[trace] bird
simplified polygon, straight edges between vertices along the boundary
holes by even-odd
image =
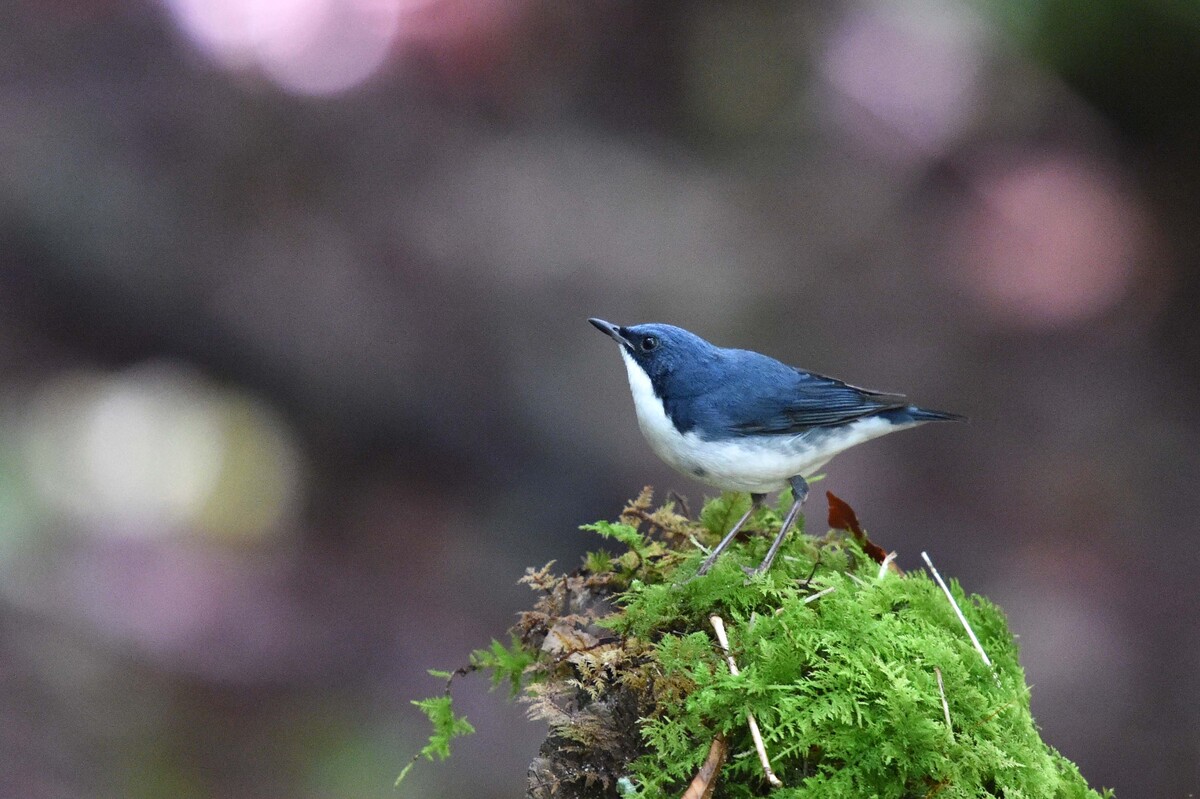
[[[910,403],[903,395],[860,388],[837,379],[789,365],[754,351],[719,347],[680,327],[659,323],[620,326],[594,317],[587,321],[616,342],[625,365],[639,427],[654,453],[677,471],[724,491],[748,491],[752,504],[699,567],[695,576],[706,574],[769,493],[791,487],[794,500],[762,563],[750,575],[766,573],[809,493],[808,478],[844,450],[880,436],[932,422],[965,420],[958,414],[922,408]]]

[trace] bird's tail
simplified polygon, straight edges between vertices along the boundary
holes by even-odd
[[[913,405],[887,411],[879,415],[888,419],[894,424],[907,424],[936,421],[966,421],[967,417],[958,414],[921,408]]]
[[[914,421],[968,421],[966,416],[949,412],[925,409],[915,406],[910,405],[905,409]]]

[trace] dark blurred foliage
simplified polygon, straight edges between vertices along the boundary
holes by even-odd
[[[1199,159],[1200,7],[1183,0],[1038,0],[1022,3],[559,3],[542,0],[12,0],[0,6],[0,737],[0,796],[344,797],[392,795],[391,780],[425,733],[410,700],[439,690],[427,667],[453,667],[504,629],[529,596],[515,584],[525,565],[572,564],[594,541],[576,526],[613,515],[647,481],[700,502],[704,489],[659,465],[639,438],[617,353],[583,320],[661,321],[973,417],[971,425],[922,430],[866,445],[832,462],[826,485],[854,504],[871,534],[913,568],[927,549],[941,570],[1001,603],[1019,635],[1044,737],[1121,796],[1182,796],[1200,787],[1200,652],[1193,550],[1200,505]],[[542,731],[482,686],[464,682],[458,700],[480,729],[447,766],[417,769],[411,796],[517,796]]]

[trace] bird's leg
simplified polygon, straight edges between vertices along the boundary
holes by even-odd
[[[802,476],[797,475],[789,480],[793,491],[794,501],[763,561],[756,569],[747,572],[753,576],[764,573],[769,569],[786,535],[798,516],[801,508],[809,492],[808,484]]]
[[[760,506],[765,497],[765,494],[750,493],[751,505],[744,515],[738,520],[728,533],[712,551],[698,569],[696,576],[704,575],[712,566],[720,555],[729,545],[744,525]]]

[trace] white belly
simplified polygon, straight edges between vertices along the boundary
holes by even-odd
[[[715,441],[704,440],[694,430],[681,435],[667,416],[661,402],[655,395],[649,378],[622,348],[640,428],[654,452],[675,469],[710,485],[726,490],[768,493],[786,487],[788,479],[795,476],[810,476],[841,451],[876,437],[916,425],[896,425],[877,417],[864,418],[839,428],[819,428],[795,435],[747,436]]]

